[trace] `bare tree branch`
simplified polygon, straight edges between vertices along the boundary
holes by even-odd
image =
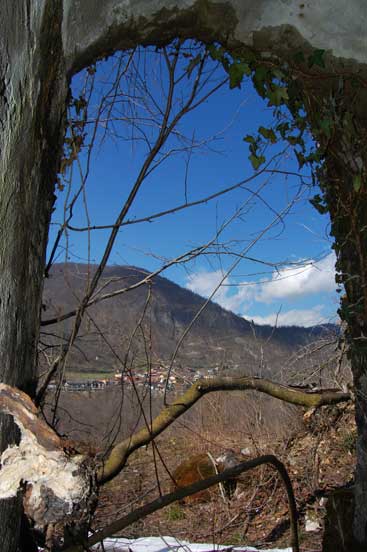
[[[60,384],[56,390],[54,412],[55,414],[61,391],[61,383],[62,375],[65,370],[67,356],[78,335],[86,309],[94,302],[101,300],[94,297],[100,278],[106,266],[117,237],[120,228],[129,212],[142,185],[147,177],[161,161],[158,155],[166,156],[162,149],[182,118],[196,107],[205,101],[210,94],[214,93],[225,81],[213,87],[206,93],[199,95],[207,81],[204,69],[208,54],[204,53],[200,58],[192,84],[189,88],[186,97],[181,98],[177,107],[175,103],[175,88],[177,84],[176,73],[182,44],[182,40],[177,40],[170,48],[162,47],[162,54],[168,78],[167,89],[164,108],[160,112],[158,131],[152,141],[148,143],[148,151],[137,177],[113,225],[101,260],[91,278],[84,295],[77,308],[56,321],[64,320],[74,315],[75,317],[68,342],[68,347],[61,351],[59,360],[52,367],[48,380],[56,373],[60,372]],[[87,171],[85,175],[81,175],[83,187],[88,176],[91,145],[88,149],[87,162]],[[92,145],[93,145],[97,130],[97,124],[95,124],[92,133]],[[100,105],[96,123],[98,122],[102,109]],[[65,223],[59,231],[67,230]],[[187,74],[187,68],[182,73]],[[43,386],[42,395],[44,392],[45,386]],[[70,216],[66,222],[70,222]],[[114,296],[122,292],[112,294]],[[80,170],[81,165],[78,159]]]
[[[167,373],[166,380],[166,384],[164,392],[164,401],[166,405],[166,398],[168,387],[169,376],[173,368],[174,362],[178,352],[184,340],[191,330],[193,326],[205,309],[209,303],[214,297],[218,290],[223,284],[225,280],[236,268],[239,264],[242,256],[246,255],[261,238],[272,228],[277,224],[283,221],[284,216],[289,212],[291,208],[297,200],[301,193],[301,188],[297,194],[286,206],[280,213],[275,212],[272,208],[272,210],[276,215],[274,219],[264,228],[257,235],[252,241],[244,247],[240,254],[241,256],[237,258],[223,275],[218,283],[191,321],[186,327],[177,343],[174,351],[171,357],[170,364]],[[241,212],[242,207],[236,211],[235,217]],[[254,192],[254,195],[259,196],[258,192]]]
[[[85,544],[88,547],[93,545],[112,535],[117,533],[138,520],[150,514],[167,506],[173,502],[180,500],[197,492],[208,488],[216,484],[238,476],[242,473],[266,463],[270,464],[279,472],[287,492],[291,532],[291,546],[293,552],[299,552],[299,548],[297,524],[297,509],[292,486],[290,478],[284,465],[274,455],[266,455],[241,463],[234,467],[207,479],[198,481],[191,485],[179,489],[171,493],[161,496],[155,500],[137,509],[120,519],[115,521],[89,538]],[[86,548],[79,546],[74,546],[66,549],[66,552],[80,552]]]
[[[215,193],[191,202],[186,202],[180,205],[137,219],[130,219],[125,221],[120,224],[120,227],[147,222],[151,222],[156,219],[172,214],[176,213],[182,210],[208,203],[213,200],[221,196],[229,193],[239,188],[246,189],[245,185],[264,173],[274,173],[280,171],[267,170],[269,166],[273,163],[276,158],[284,154],[284,150],[271,158],[264,168],[254,173],[249,177],[228,187],[222,189]],[[117,225],[98,225],[82,227],[76,227],[69,224],[67,226],[71,231],[84,232],[92,230],[104,230],[113,228]],[[247,190],[253,195],[253,190]],[[297,174],[297,176],[302,177],[302,175]]]
[[[152,422],[149,428],[143,428],[132,436],[117,444],[110,452],[103,465],[99,470],[97,475],[99,483],[102,484],[116,476],[123,468],[128,458],[134,451],[150,442],[161,433],[178,418],[193,406],[200,398],[209,393],[220,391],[242,391],[253,390],[258,391],[292,404],[316,408],[324,405],[337,403],[351,400],[351,395],[337,390],[329,390],[317,392],[307,392],[273,382],[269,380],[255,377],[246,376],[238,378],[227,378],[219,377],[199,380],[194,384],[180,397],[170,404],[166,406]]]
[[[160,268],[153,272],[147,275],[138,282],[124,288],[95,297],[90,298],[86,306],[86,308],[105,300],[121,295],[127,292],[140,287],[146,284],[156,276],[175,264],[181,263],[189,259],[191,260],[196,256],[200,255],[209,244],[205,244],[186,252],[178,257],[168,262]],[[41,326],[46,326],[58,323],[76,315],[79,309],[75,309],[62,315],[47,320],[41,321]]]

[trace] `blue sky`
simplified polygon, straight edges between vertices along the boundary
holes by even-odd
[[[278,314],[278,324],[310,325],[335,320],[337,305],[334,278],[334,258],[328,233],[329,217],[319,215],[308,201],[317,191],[310,186],[306,175],[301,190],[299,176],[266,172],[247,182],[244,186],[204,204],[148,222],[124,226],[120,229],[109,263],[135,265],[152,271],[189,250],[209,242],[213,242],[203,255],[183,265],[174,265],[163,274],[179,284],[206,297],[223,281],[213,299],[223,306],[259,323],[272,323]],[[132,220],[142,218],[187,202],[197,201],[252,177],[255,173],[248,159],[248,149],[243,137],[254,132],[260,125],[269,126],[273,120],[272,110],[261,100],[248,81],[239,89],[230,90],[227,84],[184,118],[177,129],[179,133],[168,140],[165,151],[174,150],[144,181],[126,219]],[[153,52],[141,55],[136,65],[144,77],[140,86],[133,85],[134,71],[130,68],[129,80],[121,81],[122,94],[120,105],[113,113],[116,120],[107,125],[103,117],[90,163],[89,175],[74,211],[71,224],[76,227],[112,224],[121,208],[147,154],[147,144],[138,139],[144,135],[152,142],[158,133],[158,105],[163,106],[168,82],[161,56]],[[58,253],[57,261],[99,262],[110,230],[97,230],[90,232],[69,232]],[[72,183],[59,192],[50,233],[49,250],[64,215],[64,207],[81,184],[78,167],[74,165]],[[90,117],[100,96],[107,92],[116,59],[99,64],[95,78],[99,79],[91,100]],[[278,153],[274,166],[279,171],[298,172],[298,166],[289,150],[281,154],[283,143],[267,151],[267,159]],[[177,89],[177,103],[188,94],[195,77],[195,67],[190,79],[181,79]],[[219,68],[211,77],[212,87],[226,76]],[[84,76],[78,76],[74,82],[74,95],[80,90]],[[80,157],[80,165],[85,172],[86,156],[85,150]],[[191,58],[185,59],[177,65],[182,70]],[[188,151],[188,143],[195,143],[196,147]],[[152,98],[144,99],[143,94],[151,94]],[[279,213],[287,211],[279,222]],[[134,121],[129,117],[133,110],[135,117]],[[214,70],[211,61],[207,70]],[[248,257],[240,260],[241,253]]]

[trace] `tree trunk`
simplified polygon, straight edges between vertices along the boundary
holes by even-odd
[[[355,493],[355,504],[353,530],[355,538],[363,550],[367,550],[367,451],[367,351],[364,343],[364,347],[360,347],[352,352],[352,363],[355,387],[356,391],[356,422],[358,431],[357,446],[356,450],[357,454]]]
[[[35,389],[37,368],[36,353],[42,293],[43,273],[49,221],[54,200],[53,187],[64,131],[64,115],[67,92],[60,37],[61,13],[61,2],[54,0],[3,0],[0,4],[0,20],[4,30],[0,36],[0,212],[0,381],[22,389],[32,395]],[[17,551],[21,518],[21,497],[0,502],[0,552]],[[17,430],[9,417],[0,416],[1,451],[17,439]]]
[[[341,298],[339,313],[342,320],[346,322],[346,333],[353,376],[355,400],[357,433],[357,462],[355,474],[354,497],[355,501],[353,531],[354,537],[353,550],[367,550],[367,155],[366,151],[367,123],[363,99],[354,90],[354,99],[345,94],[339,101],[334,116],[333,138],[329,141],[326,152],[325,173],[321,180],[321,185],[331,218],[331,233],[335,238],[335,249],[337,257],[337,279],[344,285],[345,293]]]

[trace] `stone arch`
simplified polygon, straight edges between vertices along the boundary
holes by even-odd
[[[53,201],[53,189],[64,136],[64,116],[70,77],[80,69],[120,49],[140,44],[164,44],[176,37],[195,38],[204,42],[219,41],[230,53],[250,49],[259,59],[294,65],[294,74],[311,98],[308,108],[311,125],[315,126],[315,116],[324,102],[336,97],[341,81],[344,87],[335,105],[333,133],[326,145],[324,197],[331,215],[341,278],[346,290],[341,313],[347,324],[354,378],[358,433],[354,533],[357,542],[364,550],[367,544],[367,309],[367,242],[366,153],[365,149],[367,69],[365,32],[367,13],[361,0],[350,0],[347,11],[343,0],[327,0],[320,2],[285,0],[226,0],[105,0],[38,0],[31,3],[27,0],[3,0],[0,15],[5,31],[0,38],[0,151],[0,219],[7,228],[0,241],[0,381],[33,392],[36,375],[36,346],[38,333],[47,232]],[[19,533],[19,500],[11,504],[0,504],[0,539],[2,550],[12,552],[17,546],[15,535]],[[325,50],[325,66],[310,72],[307,64],[294,62],[294,52],[303,52],[307,58],[314,49]],[[0,432],[2,450],[17,436],[6,418],[2,418]],[[358,85],[353,88],[353,76]],[[350,113],[349,122],[343,116]]]

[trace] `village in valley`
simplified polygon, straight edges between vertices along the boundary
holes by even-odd
[[[169,366],[159,363],[148,370],[131,372],[127,371],[123,373],[120,370],[113,373],[106,374],[107,377],[91,379],[74,379],[66,377],[63,383],[63,390],[70,392],[81,392],[85,391],[90,392],[106,389],[106,388],[124,385],[139,387],[150,388],[151,392],[163,392],[167,389],[181,391],[185,389],[198,379],[211,377],[226,368],[222,366],[215,366],[211,369],[200,370],[193,368],[187,368],[179,373],[175,370],[169,370]],[[56,388],[56,383],[50,385],[50,388]]]

